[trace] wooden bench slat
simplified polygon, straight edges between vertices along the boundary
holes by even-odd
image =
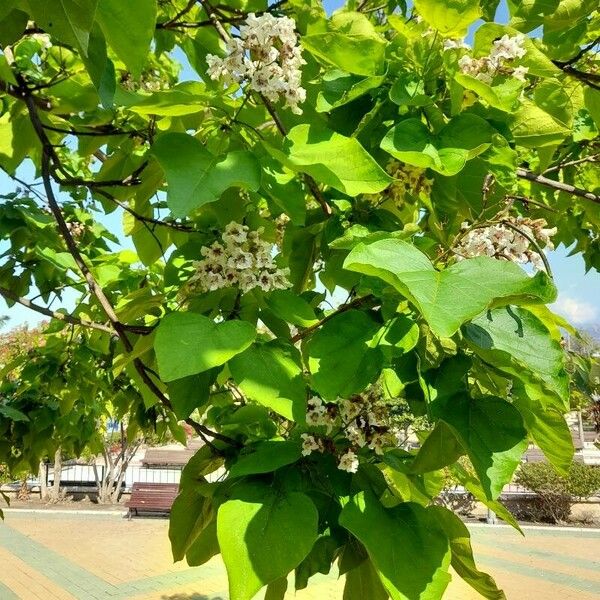
[[[178,484],[162,484],[135,482],[132,487],[132,494],[130,500],[125,504],[129,509],[129,517],[131,518],[133,510],[137,514],[139,510],[144,510],[150,512],[170,512],[173,503],[178,493],[179,489]]]

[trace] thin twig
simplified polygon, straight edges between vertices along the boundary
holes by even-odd
[[[566,183],[550,179],[542,175],[537,175],[532,172],[522,168],[518,168],[516,173],[518,177],[522,178],[527,180],[553,189],[559,191],[565,192],[591,201],[596,203],[600,203],[600,196],[593,193]]]
[[[600,154],[595,154],[578,159],[562,163],[551,167],[545,170],[544,173],[545,174],[557,171],[564,168],[577,165],[588,162],[598,162],[598,158],[600,157]]]
[[[52,310],[37,304],[26,298],[20,296],[7,288],[0,286],[0,294],[7,299],[20,304],[40,314],[75,325],[82,326],[112,334],[116,333],[111,327],[98,323],[87,321],[69,314]]]
[[[194,232],[196,230],[190,226],[176,222],[166,221],[144,216],[132,209],[125,203],[119,200],[111,194],[101,189],[99,189],[94,192],[109,200],[133,216],[137,220],[143,223],[153,224],[152,225],[168,227],[179,231],[188,232]]]
[[[572,65],[577,62],[588,52],[596,45],[600,44],[600,36],[599,36],[586,46],[583,47],[575,56],[570,59],[566,61],[553,61],[555,65],[559,66],[561,68]]]
[[[346,311],[364,306],[374,301],[375,297],[372,295],[367,295],[356,299],[351,302],[342,305],[315,324],[299,332],[291,338],[292,343],[295,343],[310,335],[320,328],[323,325],[336,316]]]

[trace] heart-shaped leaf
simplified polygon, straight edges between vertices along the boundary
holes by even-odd
[[[426,255],[409,243],[396,239],[379,240],[369,245],[360,244],[351,251],[344,263],[344,268],[380,278],[394,287],[417,307],[428,322],[433,332],[442,337],[448,337],[456,333],[460,326],[493,305],[498,306],[509,304],[540,302],[552,302],[557,294],[555,288],[548,276],[540,271],[532,278],[516,264],[485,257],[479,257],[459,262],[442,271],[437,271]]]
[[[160,376],[163,381],[171,381],[199,373],[221,365],[250,346],[256,335],[255,327],[249,322],[235,320],[216,323],[205,316],[189,313],[173,313],[165,317],[158,327],[154,346],[157,358]]]

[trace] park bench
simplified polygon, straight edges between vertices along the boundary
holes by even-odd
[[[136,517],[140,512],[157,513],[170,513],[172,505],[178,493],[179,484],[173,484],[149,483],[135,482],[132,487],[131,499],[125,504],[129,508],[128,517],[130,520],[135,512]]]

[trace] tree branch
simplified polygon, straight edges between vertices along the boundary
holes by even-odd
[[[555,65],[561,68],[572,65],[577,62],[588,52],[596,45],[600,44],[600,36],[599,36],[589,44],[581,49],[575,56],[570,59],[566,61],[553,61]]]
[[[364,306],[371,303],[377,299],[372,295],[366,295],[341,306],[326,316],[317,323],[299,332],[291,338],[292,343],[295,343],[312,334],[323,325],[336,316],[346,311]]]
[[[115,334],[114,330],[110,327],[102,324],[84,320],[69,314],[58,312],[37,304],[26,298],[22,297],[8,289],[0,285],[0,294],[7,299],[20,304],[40,314],[75,325],[82,326],[112,334]]]
[[[195,232],[196,230],[190,226],[175,222],[165,221],[144,216],[130,208],[127,204],[122,202],[109,193],[99,188],[96,193],[113,202],[118,206],[133,216],[138,221],[158,226],[162,226],[185,232]]]
[[[593,193],[566,183],[550,179],[542,175],[537,175],[532,172],[522,168],[518,168],[516,173],[518,177],[522,178],[527,180],[553,189],[559,191],[565,192],[600,204],[600,196]]]
[[[326,201],[316,181],[307,173],[303,173],[302,177],[310,192],[318,203],[326,216],[330,216],[332,212],[331,206]],[[205,0],[200,0],[212,24],[223,41],[227,43],[230,37],[227,31],[223,28],[222,24],[210,3]],[[259,96],[280,133],[284,137],[288,134],[284,125],[271,102],[260,92]]]
[[[588,162],[599,162],[600,154],[595,154],[578,159],[565,162],[551,167],[545,170],[543,174],[551,173],[570,166],[574,166]]]

